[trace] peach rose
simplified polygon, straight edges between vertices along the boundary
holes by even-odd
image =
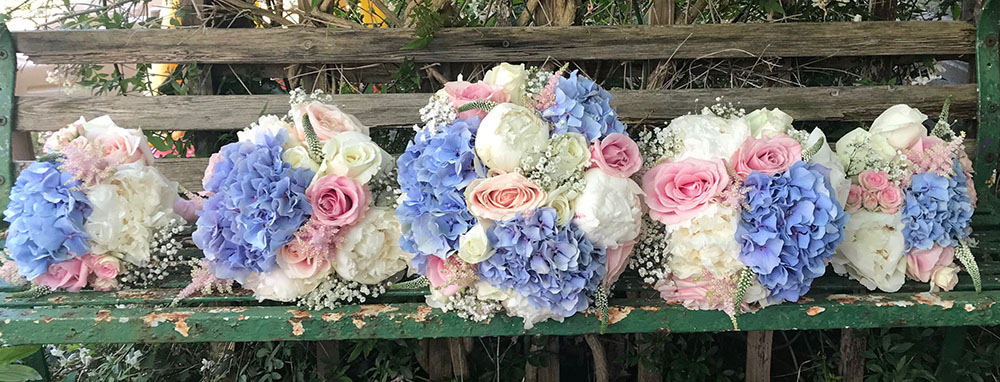
[[[876,193],[879,205],[883,213],[894,214],[896,213],[903,202],[903,195],[900,189],[893,185],[889,186]]]
[[[797,141],[786,135],[778,135],[772,138],[757,139],[753,138],[748,138],[733,155],[731,160],[734,171],[742,178],[746,178],[752,171],[758,171],[769,176],[785,171],[794,163],[802,160],[802,147]]]
[[[640,154],[638,145],[626,135],[619,133],[612,133],[600,141],[594,141],[590,148],[592,167],[599,168],[609,175],[617,177],[626,178],[637,172],[642,165],[642,159]]]
[[[646,196],[645,200],[650,209],[650,217],[667,224],[677,224],[694,217],[708,206],[715,196],[721,192],[728,184],[730,180],[723,160],[705,160],[689,158],[681,161],[660,163],[651,169],[643,176],[642,187]]]
[[[342,132],[353,131],[369,134],[369,129],[364,125],[355,117],[340,110],[337,106],[331,105],[316,101],[313,101],[302,104],[296,104],[292,106],[290,113],[292,116],[298,138],[302,143],[306,141],[304,124],[303,123],[303,116],[308,116],[311,125],[320,141],[326,141],[338,133]]]
[[[477,179],[470,183],[465,192],[466,199],[470,213],[480,219],[495,220],[506,220],[515,217],[517,213],[531,211],[545,204],[547,195],[540,187],[523,176],[516,173],[507,173],[484,179]]]
[[[368,209],[372,198],[369,191],[352,178],[330,174],[322,177],[314,181],[306,191],[306,197],[312,207],[312,217],[324,225],[340,227],[351,225],[360,220],[363,215]]]
[[[864,195],[862,200],[862,204],[864,208],[870,211],[874,212],[878,211],[879,204],[878,193],[874,191],[867,191]]]
[[[471,83],[464,81],[453,81],[445,84],[443,90],[456,109],[468,103],[479,100],[489,100],[498,103],[505,103],[509,101],[510,97],[504,90],[502,86],[489,84],[484,82]],[[457,118],[467,119],[478,116],[481,121],[486,116],[487,112],[483,110],[468,110],[457,114]]]
[[[614,284],[627,267],[628,261],[636,242],[634,241],[630,241],[613,248],[609,248],[606,250],[607,262],[607,272],[605,277],[602,281],[602,285],[609,288]]]
[[[885,189],[887,187],[891,186],[887,172],[866,170],[861,172],[858,176],[859,183],[867,190],[878,191]]]
[[[329,272],[331,264],[327,257],[318,253],[310,253],[310,247],[306,242],[298,240],[294,240],[280,248],[276,257],[276,261],[279,267],[287,273],[289,277],[305,279],[311,278],[317,275]]]
[[[47,272],[37,277],[33,280],[36,284],[49,287],[53,290],[63,288],[73,292],[77,292],[86,286],[91,270],[82,257],[78,257],[51,265]]]
[[[944,247],[935,245],[927,250],[912,249],[907,255],[907,267],[906,271],[909,276],[914,279],[923,282],[930,282],[934,272],[941,268],[952,264],[954,259],[955,247]]]

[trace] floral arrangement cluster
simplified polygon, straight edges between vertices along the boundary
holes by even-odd
[[[954,134],[948,124],[947,104],[930,135],[924,124],[928,117],[918,110],[905,105],[895,105],[881,114],[868,130],[860,128],[853,130],[836,144],[837,152],[852,182],[846,207],[852,216],[846,228],[846,241],[841,245],[833,259],[834,270],[855,279],[868,288],[891,292],[899,290],[907,277],[922,282],[930,283],[932,290],[951,290],[957,284],[959,267],[954,261],[957,256],[979,286],[978,268],[970,252],[971,217],[977,199],[972,177],[972,165],[963,148],[964,134]]]
[[[181,244],[178,238],[187,232],[185,218],[175,212],[175,207],[184,204],[179,197],[177,183],[168,181],[153,165],[153,157],[144,134],[141,130],[120,128],[107,115],[87,121],[83,118],[49,136],[44,145],[44,155],[20,172],[11,191],[10,202],[4,212],[4,220],[9,223],[4,251],[6,258],[0,271],[0,277],[15,285],[29,281],[39,291],[61,290],[78,291],[86,287],[101,290],[150,286],[188,263],[177,256]]]
[[[189,289],[195,289],[214,278],[235,280],[261,300],[294,301],[312,307],[331,307],[347,301],[362,302],[383,292],[390,279],[408,269],[408,257],[398,246],[400,227],[393,215],[393,202],[398,194],[392,157],[370,139],[368,128],[355,118],[336,107],[331,96],[320,92],[308,94],[297,88],[291,95],[291,109],[286,118],[266,114],[250,127],[238,133],[238,142],[226,145],[211,158],[203,180],[208,196],[198,214],[194,242],[204,253],[209,272],[201,272]]]
[[[504,63],[492,68],[479,83],[458,81],[447,83],[420,112],[425,125],[416,127],[417,135],[397,162],[402,196],[396,212],[404,232],[398,244],[411,255],[414,268],[430,285],[429,305],[481,321],[500,311],[524,318],[526,327],[550,318],[558,320],[589,308],[595,300],[604,308],[608,290],[624,269],[640,230],[644,214],[639,185],[630,178],[643,164],[636,142],[629,138],[610,103],[612,96],[598,84],[574,71],[567,75],[564,68],[555,72]]]
[[[676,118],[666,127],[643,133],[638,142],[647,161],[641,179],[651,222],[638,243],[632,264],[647,283],[653,283],[664,299],[690,308],[723,310],[732,316],[770,304],[797,300],[808,291],[813,280],[822,275],[837,246],[844,238],[844,227],[849,217],[841,205],[846,201],[849,186],[842,167],[819,129],[809,133],[792,128],[792,118],[778,109],[760,109],[748,114],[731,106],[716,105],[697,114]]]

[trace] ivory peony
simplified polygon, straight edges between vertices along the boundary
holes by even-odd
[[[643,212],[641,196],[644,192],[633,180],[609,175],[602,170],[595,168],[587,171],[583,178],[585,186],[581,194],[575,201],[575,217],[573,221],[586,235],[594,244],[606,247],[616,247],[626,242],[632,241],[640,234]]]
[[[842,275],[846,274],[855,279],[870,290],[878,289],[885,292],[897,292],[904,283],[907,263],[904,253],[905,244],[902,232],[903,227],[901,214],[889,214],[860,211],[852,214],[845,229],[846,240],[840,244],[831,262],[835,272]]]
[[[510,173],[516,170],[525,156],[541,152],[546,148],[549,137],[549,125],[533,110],[511,103],[505,103],[496,106],[490,111],[480,124],[475,141],[475,149],[478,156],[489,169],[501,173]]]
[[[676,132],[683,142],[683,146],[676,157],[671,159],[677,161],[688,158],[692,158],[705,160],[722,159],[728,160],[739,147],[750,135],[750,128],[746,121],[741,119],[735,120],[729,120],[711,114],[689,115],[674,118],[666,128]]]
[[[502,303],[505,308],[508,315],[514,317],[521,317],[524,321],[524,329],[527,330],[533,328],[534,324],[551,319],[561,323],[565,319],[560,315],[552,312],[551,310],[543,308],[540,309],[533,306],[528,298],[516,293],[508,292],[509,297]]]
[[[713,202],[702,213],[694,218],[667,228],[670,236],[668,243],[668,251],[671,255],[667,263],[677,277],[686,278],[706,273],[722,278],[732,275],[746,267],[737,258],[741,248],[734,238],[738,225],[738,217],[735,210]]]
[[[783,134],[792,128],[792,124],[793,118],[789,115],[777,108],[771,109],[763,108],[754,111],[744,117],[750,129],[751,136],[755,138],[768,138]]]
[[[401,235],[399,222],[395,217],[392,209],[381,207],[372,207],[361,221],[347,231],[337,248],[333,261],[333,266],[337,273],[344,279],[366,284],[375,284],[384,281],[393,275],[407,268],[409,256],[399,248],[398,242]]]

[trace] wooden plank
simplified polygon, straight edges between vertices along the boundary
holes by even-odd
[[[450,62],[543,61],[549,58],[564,60],[619,60],[733,58],[764,56],[798,57],[969,54],[974,53],[975,27],[963,22],[866,22],[684,25],[662,26],[510,27],[443,29],[425,50],[405,50],[399,49],[413,39],[413,30],[400,28],[375,29],[292,28],[282,29],[149,29],[16,32],[14,36],[17,49],[38,64],[194,62],[205,63],[323,63],[332,64],[402,62],[406,57],[419,62]]]
[[[780,108],[801,121],[871,121],[892,104],[905,103],[920,109],[931,116],[936,115],[947,96],[953,96],[951,114],[952,118],[968,118],[976,115],[977,93],[976,84],[961,85],[779,88],[745,89],[698,89],[643,91],[613,90],[614,105],[625,123],[664,121],[699,110],[715,103],[718,97],[750,110],[762,107]],[[44,131],[62,128],[82,116],[90,119],[108,113],[120,126],[150,130],[232,130],[245,128],[263,114],[286,114],[289,107],[286,96],[278,95],[230,96],[97,97],[63,97],[29,96],[17,97],[15,128],[19,130]],[[342,109],[357,116],[363,123],[376,128],[393,127],[410,127],[419,122],[419,109],[426,104],[429,94],[345,94],[336,96],[335,101]]]
[[[293,306],[211,307],[184,307],[154,308],[145,306],[67,307],[38,307],[30,309],[0,309],[0,342],[6,345],[76,343],[264,341],[281,340],[340,340],[351,339],[507,336],[540,334],[560,336],[598,333],[601,320],[595,315],[578,314],[568,318],[562,323],[551,321],[536,324],[532,330],[524,331],[522,319],[499,314],[486,322],[467,321],[452,313],[444,313],[420,303],[393,303],[377,305],[350,305],[330,310],[306,310]],[[985,291],[980,294],[974,292],[869,294],[824,296],[802,304],[787,303],[769,307],[756,313],[739,316],[740,328],[751,331],[795,328],[799,330],[889,327],[926,327],[976,325],[987,326],[1000,324],[1000,291]],[[617,320],[608,327],[607,333],[642,333],[666,330],[673,332],[715,332],[732,330],[732,323],[725,313],[717,311],[693,311],[655,299],[643,300],[612,300],[610,308]]]
[[[839,368],[840,375],[843,382],[863,382],[866,369],[865,366],[865,359],[862,353],[866,350],[867,346],[866,335],[865,331],[857,329],[842,329],[841,334],[840,350],[841,358]]]
[[[747,333],[746,377],[746,381],[751,382],[767,382],[771,380],[771,363],[773,336],[773,330],[764,330],[762,331],[751,331]]]

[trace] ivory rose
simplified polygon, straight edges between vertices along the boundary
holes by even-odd
[[[524,106],[528,100],[525,94],[525,89],[528,79],[528,73],[525,68],[524,64],[514,65],[507,63],[501,63],[485,73],[483,81],[487,84],[501,86],[509,97],[509,102]]]
[[[605,277],[602,281],[602,285],[609,289],[614,284],[627,267],[628,261],[636,243],[635,241],[630,241],[618,246],[607,248],[606,252],[607,260],[607,271]]]
[[[561,226],[568,224],[574,217],[574,201],[579,197],[579,193],[572,189],[571,185],[565,185],[549,193],[545,206],[553,208],[558,216],[557,224]]]
[[[475,149],[478,156],[489,169],[501,173],[510,173],[516,170],[524,156],[542,152],[545,148],[549,139],[549,124],[540,118],[536,111],[510,103],[504,103],[494,107],[481,122],[475,141]]]
[[[797,141],[786,135],[778,135],[772,138],[764,138],[760,139],[752,138],[747,139],[733,155],[731,162],[734,170],[740,177],[744,178],[754,171],[760,172],[770,176],[785,171],[794,163],[802,160],[802,147]]]
[[[121,163],[128,163],[141,162],[147,165],[153,165],[153,156],[146,137],[139,129],[125,129],[116,125],[109,116],[105,115],[82,123],[82,128],[85,137],[89,140],[98,144],[102,149],[105,155],[116,159]]]
[[[669,158],[675,161],[690,158],[706,160],[723,159],[728,160],[739,147],[750,135],[750,128],[745,119],[730,120],[710,114],[686,115],[673,119],[667,127],[667,129],[674,131],[681,140],[683,146],[674,158]]]
[[[891,186],[891,182],[889,181],[888,174],[882,171],[877,171],[865,170],[859,174],[858,178],[860,185],[868,190],[879,191]]]
[[[77,292],[86,286],[91,270],[82,257],[75,257],[75,258],[50,265],[47,272],[37,277],[33,280],[37,285],[45,286],[54,290],[62,288],[73,292]]]
[[[712,199],[728,185],[730,179],[723,160],[705,160],[690,158],[681,161],[660,163],[648,171],[642,178],[642,188],[646,196],[645,200],[650,209],[650,217],[668,225],[677,224],[694,217],[708,206]]]
[[[287,138],[282,147],[287,149],[303,145],[303,141],[299,139],[297,135],[288,132],[293,131],[294,126],[288,123],[281,118],[275,115],[264,115],[259,117],[257,121],[252,123],[250,127],[237,132],[237,137],[240,142],[250,142],[258,145],[265,144],[264,140],[273,137],[281,135]]]
[[[294,238],[292,241],[280,248],[277,254],[276,259],[278,266],[286,272],[289,277],[306,279],[321,274],[328,274],[330,269],[330,262],[326,254],[316,253],[310,250],[308,243]]]
[[[352,178],[365,185],[377,174],[381,171],[387,171],[393,165],[391,156],[372,141],[368,135],[357,132],[345,132],[336,135],[326,141],[323,147],[323,161],[316,172],[316,178],[332,174]]]
[[[447,96],[456,109],[471,102],[479,100],[487,100],[499,103],[504,103],[510,101],[510,96],[505,90],[503,86],[482,82],[472,83],[465,81],[452,81],[445,84],[443,89],[437,93]],[[486,115],[486,111],[480,110],[468,110],[463,112],[458,113],[457,117],[463,119],[467,119],[478,116],[481,121]]]
[[[955,247],[943,247],[939,245],[935,245],[929,249],[923,250],[915,248],[910,251],[907,255],[907,275],[918,281],[925,282],[930,282],[933,275],[938,269],[951,265],[954,259]]]
[[[634,141],[624,134],[618,133],[612,133],[600,141],[595,141],[590,148],[592,166],[599,168],[609,175],[626,178],[634,174],[642,165],[642,160],[638,146]]]
[[[950,291],[958,284],[958,273],[960,269],[957,265],[950,265],[939,268],[934,272],[931,278],[933,285],[945,291]]]
[[[523,176],[516,173],[507,173],[488,178],[482,178],[472,181],[466,189],[465,195],[469,210],[472,215],[480,219],[495,220],[506,220],[515,217],[518,212],[526,212],[542,206],[547,199],[547,195],[540,187]]]
[[[555,148],[555,157],[549,158],[553,165],[552,167],[553,173],[547,174],[554,179],[562,179],[582,168],[586,168],[592,159],[591,152],[584,135],[579,133],[572,132],[568,132],[552,138],[552,143]]]
[[[916,109],[904,104],[893,105],[876,118],[869,130],[871,134],[884,137],[891,146],[898,149],[902,149],[909,148],[921,138],[927,136],[927,130],[922,124],[928,117]]]
[[[751,136],[757,138],[765,138],[785,134],[792,126],[793,118],[789,115],[777,108],[771,109],[763,108],[754,111],[744,117],[750,129]]]
[[[342,132],[358,132],[368,135],[370,130],[354,116],[343,112],[336,106],[317,101],[311,101],[292,105],[290,112],[298,139],[303,142],[307,141],[302,117],[306,116],[320,141],[325,141]]]
[[[487,260],[493,253],[486,232],[486,227],[481,223],[474,226],[467,232],[461,236],[459,242],[458,257],[467,263],[474,264]]]
[[[317,163],[309,156],[309,152],[307,148],[303,146],[296,146],[285,150],[282,154],[282,160],[290,164],[294,168],[303,168],[308,169],[314,172],[318,172],[321,165]]]
[[[590,169],[584,174],[583,181],[585,185],[583,190],[575,202],[575,217],[573,221],[586,235],[594,244],[610,248],[633,240],[640,234],[642,218],[644,214],[641,197],[643,190],[631,179],[612,176],[598,169]]]
[[[335,175],[327,175],[314,181],[306,191],[306,197],[312,208],[312,217],[322,224],[339,227],[351,225],[360,220],[368,208],[371,198],[369,191],[353,179],[347,177]]]

